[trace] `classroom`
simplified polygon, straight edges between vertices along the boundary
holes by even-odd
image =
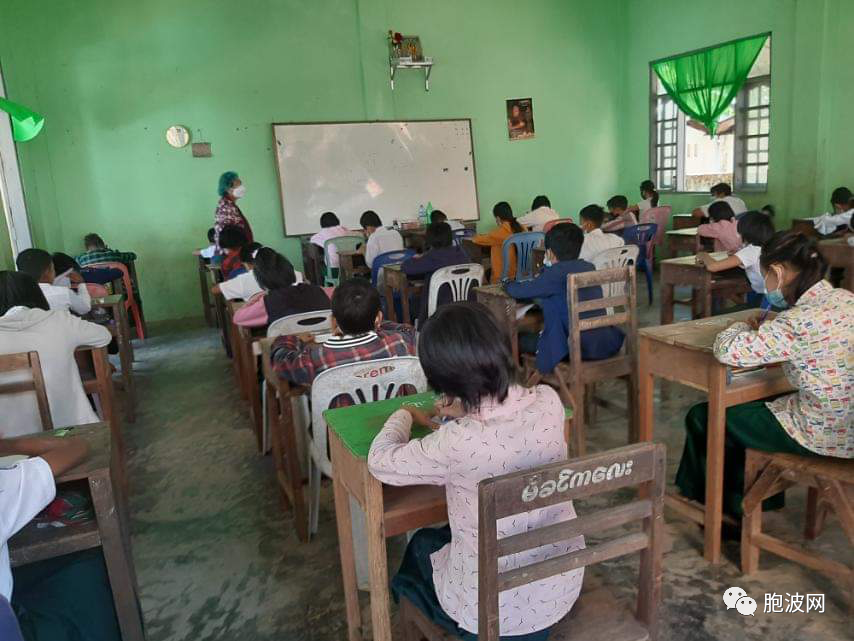
[[[325,0],[4,2],[0,28],[0,573],[0,641],[413,641],[445,639],[539,641],[837,641],[854,638],[854,123],[854,0],[538,0],[523,4],[500,0]]]

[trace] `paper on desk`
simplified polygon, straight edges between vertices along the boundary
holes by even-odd
[[[841,225],[849,225],[851,220],[854,209],[834,215],[827,213],[811,219],[816,230],[823,235],[828,235],[832,233]]]
[[[517,308],[516,311],[516,319],[517,321],[524,317],[529,310],[535,306],[535,303],[530,303]]]

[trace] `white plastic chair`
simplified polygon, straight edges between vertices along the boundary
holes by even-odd
[[[627,245],[625,246],[607,249],[600,252],[593,257],[592,261],[597,271],[636,265],[639,249],[638,245]],[[624,283],[602,284],[602,293],[603,297],[615,297],[624,295]],[[607,310],[607,315],[613,315],[614,311],[610,306]]]
[[[468,299],[469,292],[472,287],[481,285],[484,280],[484,269],[482,265],[471,263],[444,267],[437,270],[430,276],[430,283],[428,295],[428,317],[434,313],[438,304],[438,296],[440,289],[443,285],[448,285],[451,291],[453,302],[464,301]]]

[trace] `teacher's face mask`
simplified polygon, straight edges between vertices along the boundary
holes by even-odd
[[[244,197],[246,192],[246,186],[242,184],[232,189],[232,194],[235,199],[238,199]]]

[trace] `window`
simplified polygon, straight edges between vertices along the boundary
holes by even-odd
[[[743,191],[764,191],[767,186],[769,163],[771,92],[770,59],[771,38],[769,37],[759,54],[744,85],[732,103],[718,118],[717,136],[710,137],[704,124],[685,116],[666,93],[655,73],[651,70],[651,100],[650,173],[660,190],[706,193],[713,184],[726,182]]]

